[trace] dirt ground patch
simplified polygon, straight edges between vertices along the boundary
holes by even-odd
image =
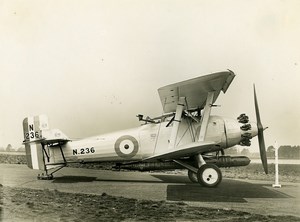
[[[290,216],[267,216],[223,209],[214,209],[199,207],[191,207],[182,202],[172,202],[160,201],[140,200],[111,196],[104,193],[98,195],[78,194],[66,193],[55,190],[38,190],[4,187],[0,187],[2,196],[0,204],[1,221],[94,221],[279,221],[299,221],[299,218]]]

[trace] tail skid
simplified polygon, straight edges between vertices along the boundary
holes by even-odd
[[[56,169],[50,173],[48,169],[45,170],[45,173],[38,174],[37,179],[42,180],[52,180],[54,178],[53,175],[53,174],[61,169],[67,165],[63,164],[59,166],[55,166]],[[47,169],[47,166],[46,167]]]

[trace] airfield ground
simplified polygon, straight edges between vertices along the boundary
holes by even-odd
[[[140,200],[128,198],[111,196],[104,193],[100,195],[80,194],[60,192],[56,190],[39,190],[19,188],[1,187],[0,191],[4,196],[1,203],[5,211],[1,218],[5,221],[79,221],[165,221],[256,221],[288,221],[293,222],[299,221],[299,218],[290,216],[268,216],[226,209],[215,209],[200,207],[193,207],[181,202],[175,202]]]
[[[22,164],[22,158],[11,157],[0,155],[0,162],[12,163],[16,161],[20,164],[0,164],[0,195],[0,221],[49,221],[300,221],[299,165],[280,166],[286,177],[280,177],[284,185],[281,190],[275,190],[270,187],[275,176],[270,175],[266,177],[261,171],[261,165],[253,164],[242,168],[222,169],[225,178],[220,186],[216,189],[202,188],[190,183],[182,171],[167,173],[154,174],[134,172],[113,172],[102,170],[98,171],[93,169],[104,169],[109,166],[91,165],[83,165],[90,169],[67,168],[58,173],[57,178],[53,181],[37,181],[35,176],[37,172],[30,170]],[[252,180],[254,176],[260,180]]]

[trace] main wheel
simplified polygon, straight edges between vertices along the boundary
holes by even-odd
[[[198,182],[197,174],[190,170],[188,170],[188,176],[191,182],[196,183]]]
[[[222,174],[220,170],[216,165],[212,164],[203,164],[199,169],[197,173],[197,177],[198,181],[202,186],[209,187],[215,187],[221,182],[222,178]]]

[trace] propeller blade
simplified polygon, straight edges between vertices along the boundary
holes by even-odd
[[[261,122],[259,110],[257,98],[256,94],[255,85],[254,86],[254,98],[255,106],[256,116],[258,132],[258,138],[260,153],[260,155],[263,167],[266,174],[268,174],[268,170],[267,159],[266,152],[265,148],[264,135],[263,133],[264,129]]]

